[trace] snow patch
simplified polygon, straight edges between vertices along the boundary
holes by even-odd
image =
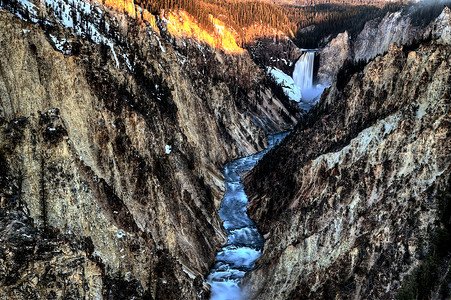
[[[172,150],[172,146],[170,145],[166,145],[165,148],[165,152],[166,154],[170,154]]]
[[[26,0],[18,0],[18,2],[22,5],[23,9],[29,13],[29,15],[30,19],[34,22],[38,22],[38,19],[36,18],[37,14],[37,10],[36,6],[32,3]],[[16,15],[23,19],[22,16],[17,13],[16,14]]]
[[[165,53],[166,53],[166,51],[162,45],[160,40],[158,36],[156,34],[155,36],[159,44],[159,46],[162,52]]]
[[[416,118],[419,119],[420,119],[427,113],[426,110],[428,106],[428,105],[427,101],[426,103],[422,102],[423,103],[420,103],[416,114]]]
[[[128,69],[132,72],[134,71],[134,69],[129,60],[128,56],[126,54],[122,54],[122,56]]]
[[[304,89],[297,85],[292,77],[286,74],[282,71],[278,69],[273,67],[268,67],[267,72],[273,76],[275,80],[282,88],[284,92],[290,99],[299,103],[300,108],[307,111],[311,109],[318,101],[319,97],[322,93],[324,91],[325,87],[321,85],[311,86],[308,88],[304,87]]]
[[[116,53],[114,49],[114,45],[111,41],[107,40],[103,41],[109,46],[111,50],[114,57],[116,63],[116,67],[119,68],[120,66]]]
[[[196,277],[192,272],[188,271],[186,267],[184,266],[182,266],[182,270],[192,279],[195,279]]]
[[[286,74],[282,71],[276,68],[272,67],[268,68],[268,73],[270,73],[274,78],[278,84],[282,86],[284,93],[292,100],[297,102],[301,101],[302,96],[301,95],[301,89],[297,86],[295,84],[293,78]]]
[[[50,34],[49,35],[51,39],[55,45],[56,48],[61,52],[66,55],[70,55],[71,53],[71,51],[66,49],[66,46],[67,40],[63,38],[62,39],[58,39],[58,38]]]
[[[119,62],[115,53],[112,40],[104,36],[104,34],[108,34],[110,26],[104,19],[104,12],[98,8],[94,8],[88,3],[81,0],[45,0],[45,5],[53,10],[54,16],[62,26],[73,29],[76,34],[84,38],[88,37],[95,43],[103,43],[111,48],[117,67],[119,67]],[[16,0],[22,6],[23,12],[16,12],[16,15],[25,20],[25,15],[27,15],[32,22],[36,23],[39,21],[38,17],[38,8],[32,3],[27,0]],[[57,37],[50,35],[50,37],[54,43],[56,48],[64,54],[69,55],[70,51],[66,49],[65,44],[68,42],[64,39],[58,39]],[[30,32],[24,30],[24,33]],[[98,30],[102,30],[103,34]],[[48,22],[46,19],[44,22]]]
[[[117,238],[120,238],[118,239],[125,237],[126,235],[125,231],[121,229],[119,230],[118,230],[116,234]]]

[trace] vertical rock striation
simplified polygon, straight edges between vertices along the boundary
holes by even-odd
[[[332,39],[323,49],[318,52],[320,59],[320,64],[317,77],[318,82],[327,86],[331,85],[336,74],[346,61],[367,62],[377,56],[386,53],[392,44],[403,45],[412,45],[424,39],[432,38],[437,39],[441,36],[444,40],[449,39],[450,21],[451,11],[448,4],[437,17],[429,23],[422,19],[422,10],[428,10],[427,4],[415,4],[411,6],[407,6],[396,12],[389,12],[382,18],[375,19],[367,22],[362,30],[357,36],[353,37],[349,36],[347,32],[338,34],[336,38]]]
[[[317,81],[326,86],[330,86],[333,82],[334,78],[338,71],[343,65],[345,61],[350,59],[352,54],[351,49],[351,45],[348,33],[346,31],[337,35],[337,37],[331,40],[326,47],[318,52],[319,56],[319,67],[317,75]]]
[[[250,202],[247,210],[266,239],[262,256],[256,265],[256,269],[244,278],[252,299],[370,299],[395,298],[400,286],[422,261],[424,256],[432,248],[434,232],[450,225],[441,219],[443,206],[437,191],[446,189],[449,184],[451,165],[450,121],[451,91],[450,61],[451,47],[443,38],[407,48],[392,46],[384,56],[378,56],[362,70],[335,83],[324,93],[319,103],[296,128],[280,147],[269,153],[249,175],[245,182]],[[449,262],[444,262],[442,272],[449,272]],[[433,282],[433,289],[440,290],[441,281]],[[430,298],[440,298],[439,294],[429,293]]]
[[[207,298],[209,289],[203,280],[214,260],[215,251],[225,240],[217,210],[224,189],[220,170],[225,161],[263,149],[266,144],[264,133],[289,128],[296,121],[292,114],[274,97],[269,89],[260,85],[262,75],[246,54],[234,56],[198,44],[192,40],[173,39],[165,33],[164,21],[157,20],[163,34],[140,20],[131,19],[115,11],[104,13],[98,7],[93,17],[101,16],[97,29],[107,42],[96,43],[87,32],[82,39],[77,31],[62,27],[52,17],[50,8],[45,22],[38,26],[23,21],[0,8],[0,199],[0,262],[6,269],[0,272],[0,298],[23,299],[33,295],[43,298],[174,299]],[[23,257],[16,254],[25,251]]]

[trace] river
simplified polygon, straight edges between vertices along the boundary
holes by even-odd
[[[246,212],[246,208],[248,200],[241,182],[240,174],[254,167],[261,158],[272,148],[283,140],[288,134],[288,132],[268,136],[269,147],[265,150],[250,156],[234,160],[226,164],[223,172],[225,179],[226,189],[219,212],[220,217],[224,221],[223,225],[228,235],[228,241],[221,251],[217,253],[216,258],[217,262],[211,270],[207,280],[211,287],[212,296],[211,300],[235,300],[245,298],[240,288],[239,284],[245,273],[253,269],[255,260],[260,257],[264,241],[253,221],[249,217]]]

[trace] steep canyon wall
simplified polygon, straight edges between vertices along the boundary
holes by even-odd
[[[361,70],[326,89],[317,107],[313,109],[280,146],[268,154],[245,180],[250,202],[247,210],[266,239],[263,253],[254,270],[245,276],[245,285],[252,299],[395,299],[408,274],[414,274],[415,268],[425,262],[427,254],[436,251],[435,235],[450,226],[449,220],[442,218],[448,197],[439,197],[440,191],[448,190],[451,167],[450,99],[451,91],[450,62],[451,46],[444,38],[409,47],[391,46],[387,54],[377,57]],[[449,271],[449,261],[444,260],[435,270],[427,271],[422,284],[434,276],[432,288],[425,297],[441,299],[440,289],[447,293],[448,279],[441,277]],[[446,252],[446,242],[440,248]]]
[[[386,53],[392,44],[403,45],[410,45],[429,38],[438,38],[439,34],[445,40],[449,41],[450,37],[449,31],[451,10],[443,4],[449,4],[449,2],[444,1],[442,6],[443,10],[437,18],[428,23],[422,22],[414,15],[421,14],[421,10],[428,9],[418,4],[404,7],[401,11],[387,13],[384,17],[368,21],[361,32],[357,35],[352,37],[346,31],[339,34],[333,39],[322,49],[318,52],[319,56],[319,63],[320,67],[318,71],[317,78],[318,82],[327,86],[331,85],[338,71],[346,61],[368,61],[379,55]]]
[[[165,32],[165,23],[157,18],[154,27],[144,20],[131,18],[119,12],[98,9],[102,26],[109,30],[109,35],[94,27],[111,42],[94,42],[89,33],[63,27],[52,16],[52,10],[47,7],[45,22],[41,22],[32,10],[17,14],[27,21],[27,16],[38,24],[25,21],[0,8],[0,187],[0,260],[5,269],[0,272],[0,297],[11,299],[38,298],[183,299],[208,298],[208,288],[203,279],[213,262],[216,249],[226,240],[217,211],[223,191],[221,168],[227,160],[261,150],[266,146],[265,133],[287,129],[295,123],[295,118],[261,81],[263,75],[246,54],[231,55],[182,37],[172,37]]]

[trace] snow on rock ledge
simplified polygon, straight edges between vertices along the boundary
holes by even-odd
[[[270,67],[269,69],[268,67],[268,73],[272,75],[278,84],[282,86],[284,93],[292,100],[298,102],[300,102],[302,97],[301,95],[301,91],[299,87],[295,85],[293,78],[280,70],[274,67]]]

